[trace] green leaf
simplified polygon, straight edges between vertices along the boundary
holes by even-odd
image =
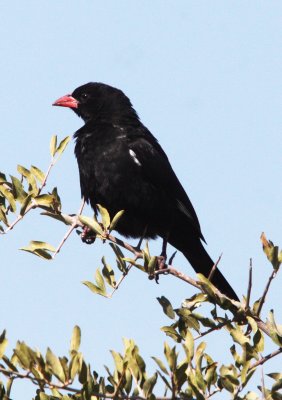
[[[161,371],[167,375],[169,375],[169,374],[165,366],[164,367],[164,363],[159,359],[155,357],[150,357],[157,363],[158,367],[162,370]]]
[[[29,184],[29,189],[28,187],[29,194],[37,195],[38,191],[37,184],[36,180],[34,176],[29,170],[24,167],[20,165],[18,165],[17,168],[18,172],[24,177],[25,177],[27,181]]]
[[[187,380],[187,376],[186,372],[188,367],[188,363],[186,361],[182,361],[177,367],[174,376],[175,382],[178,389],[179,390]]]
[[[44,206],[48,206],[52,205],[54,201],[54,197],[51,195],[47,194],[44,194],[34,197],[34,201],[36,205]]]
[[[64,138],[60,143],[56,150],[56,154],[61,155],[64,151],[66,147],[70,140],[70,136],[68,136]]]
[[[124,210],[119,211],[116,215],[115,215],[110,224],[109,229],[110,232],[115,229],[116,226],[118,222],[123,215],[124,214]]]
[[[5,353],[6,348],[8,344],[8,341],[6,337],[6,331],[4,330],[1,335],[0,338],[0,359],[2,359]]]
[[[13,176],[11,176],[11,180],[13,185],[13,194],[15,199],[22,203],[26,197],[27,195],[20,180],[17,178]]]
[[[27,247],[23,247],[19,249],[21,250],[32,253],[33,254],[40,257],[41,258],[50,260],[53,257],[48,253],[51,252],[55,252],[56,250],[53,246],[45,242],[37,241],[31,241]]]
[[[235,367],[231,365],[229,367],[222,365],[220,369],[221,381],[222,384],[225,389],[232,393],[233,393],[236,388],[237,387],[238,387],[240,383],[237,377],[237,371]]]
[[[163,326],[161,329],[166,335],[170,337],[175,341],[179,343],[182,341],[182,337],[181,337],[173,326]]]
[[[204,293],[199,293],[192,296],[192,297],[187,299],[182,302],[182,308],[186,308],[190,310],[191,311],[196,308],[200,306],[202,303],[206,301],[207,297]]]
[[[153,276],[157,265],[157,258],[158,257],[154,256],[150,258],[148,265],[148,274],[151,276]]]
[[[267,319],[266,323],[270,331],[270,333],[271,337],[275,344],[277,344],[280,348],[282,345],[282,327],[276,324],[274,317],[274,313],[272,309],[269,313],[268,319]]]
[[[105,291],[101,290],[102,289],[91,282],[89,281],[83,281],[82,283],[86,286],[94,293],[101,295],[105,297],[107,297],[107,295]]]
[[[253,341],[255,349],[258,353],[263,352],[264,348],[264,337],[259,329],[258,329],[256,333],[255,333],[253,337]]]
[[[116,255],[117,265],[119,269],[122,273],[126,273],[127,272],[127,268],[126,263],[124,260],[124,255],[120,248],[115,244],[110,242],[109,244],[112,249]]]
[[[106,208],[103,207],[99,204],[97,204],[98,209],[100,214],[102,218],[102,223],[105,229],[106,231],[110,225],[110,216]]]
[[[166,357],[167,361],[171,371],[174,372],[176,368],[177,362],[177,356],[175,348],[175,345],[172,349],[165,341],[164,346],[164,353]]]
[[[13,193],[12,194],[11,190],[4,186],[4,184],[0,184],[0,193],[2,193],[5,198],[6,198],[10,205],[12,213],[16,211],[16,202]]]
[[[150,254],[148,243],[148,242],[147,240],[144,249],[143,247],[142,254],[143,252],[144,265],[146,272],[148,269],[148,265],[151,257]]]
[[[82,364],[82,357],[80,353],[76,353],[72,358],[70,363],[69,370],[69,374],[71,379],[73,380],[78,373],[79,375],[81,370]]]
[[[169,318],[174,319],[175,317],[175,313],[172,306],[170,302],[166,297],[162,296],[163,297],[157,297],[158,302],[159,302],[162,307],[163,311]]]
[[[17,171],[23,176],[27,178],[28,176],[29,178],[30,172],[27,168],[26,168],[20,165],[17,165]]]
[[[75,326],[73,330],[70,347],[70,352],[77,352],[79,349],[81,342],[81,330],[79,326]]]
[[[187,329],[185,340],[185,344],[184,342],[183,347],[185,351],[187,358],[188,363],[190,363],[192,360],[194,356],[194,339],[192,333],[188,330]]]
[[[20,214],[22,217],[25,213],[28,206],[30,205],[31,201],[33,198],[32,194],[31,194],[27,196],[24,200],[22,204],[21,211],[20,209]]]
[[[249,343],[249,338],[246,336],[244,334],[241,330],[240,327],[234,328],[229,328],[227,327],[234,341],[242,346],[247,343]]]
[[[278,246],[274,246],[274,245],[270,240],[268,241],[264,233],[262,233],[261,237],[261,241],[263,246],[263,250],[265,253],[268,259],[271,263],[275,271],[278,271],[279,267],[280,267],[281,261],[279,253],[279,249]]]
[[[259,400],[261,399],[255,392],[251,391],[249,391],[246,395],[244,399],[245,400]]]
[[[22,368],[26,369],[26,370],[31,368],[31,366],[34,361],[34,356],[33,358],[34,352],[23,342],[18,341],[15,350],[14,348],[14,353],[19,361]]]
[[[72,225],[73,221],[73,219],[69,216],[67,214],[57,213],[46,211],[45,211],[40,214],[46,216],[47,216],[60,221],[67,225]]]
[[[205,291],[212,299],[216,298],[216,294],[215,292],[216,288],[215,287],[208,278],[203,275],[204,274],[198,273],[196,274],[199,281],[199,282]]]
[[[51,372],[57,377],[60,382],[65,383],[66,379],[65,373],[62,365],[58,357],[52,352],[50,348],[48,348],[46,354],[46,360],[47,364],[49,367]]]
[[[206,344],[205,342],[201,342],[198,346],[195,352],[195,362],[198,368],[201,369],[201,364],[203,356],[203,354],[206,348]]]
[[[146,397],[149,397],[152,393],[154,387],[157,381],[157,378],[158,376],[156,372],[153,376],[145,380],[145,381],[143,385],[142,389]]]
[[[210,390],[211,386],[215,384],[217,379],[217,375],[216,371],[217,367],[217,363],[216,362],[207,366],[205,372],[205,376],[204,378],[207,384],[208,390]]]
[[[50,145],[50,152],[52,157],[54,157],[55,153],[56,153],[57,141],[57,135],[53,135],[51,138]]]
[[[21,248],[21,250],[36,250],[40,249],[47,250],[53,252],[57,251],[56,250],[53,246],[46,242],[38,241],[30,241],[29,246],[25,248]]]
[[[98,287],[100,288],[103,293],[106,293],[106,289],[104,280],[102,275],[99,269],[99,267],[96,271],[95,275],[95,279]]]
[[[98,234],[102,236],[103,236],[103,232],[104,233],[102,228],[98,222],[92,218],[90,218],[82,215],[78,217],[80,222],[84,225],[85,225],[93,231]]]
[[[128,396],[130,392],[132,387],[132,381],[133,381],[131,372],[127,369],[126,368],[125,375],[125,382],[124,389],[126,392]]]
[[[279,373],[272,373],[266,374],[266,375],[275,380],[278,380],[282,379],[282,374],[281,372]]]
[[[40,169],[35,166],[31,166],[30,172],[37,178],[40,183],[43,183],[45,178],[45,175]]]
[[[212,319],[205,317],[198,313],[193,312],[192,315],[198,322],[199,320],[201,324],[205,327],[212,328],[216,326],[216,323]]]
[[[116,287],[116,283],[115,276],[114,272],[110,265],[106,263],[105,257],[102,258],[103,267],[102,272],[103,276],[108,284],[112,287],[114,288]]]
[[[114,360],[115,366],[118,372],[121,373],[123,372],[124,364],[122,356],[120,355],[121,354],[116,352],[112,350],[110,351]]]
[[[0,220],[7,226],[9,226],[9,222],[8,221],[5,213],[0,206]]]
[[[187,376],[188,382],[189,382],[189,386],[193,389],[193,394],[195,394],[197,400],[205,400],[205,396],[202,394],[202,390],[201,389],[198,385],[198,382],[195,371],[191,370]],[[190,400],[194,399],[194,395],[192,398],[192,393],[189,399]]]

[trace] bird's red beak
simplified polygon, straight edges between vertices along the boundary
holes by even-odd
[[[75,98],[70,95],[65,95],[57,100],[51,105],[55,106],[59,106],[73,108],[78,108],[78,102]]]

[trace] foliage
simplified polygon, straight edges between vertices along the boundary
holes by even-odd
[[[152,256],[148,244],[142,245],[142,239],[136,248],[111,234],[125,211],[121,210],[111,221],[108,211],[101,205],[97,205],[101,219],[82,215],[83,205],[76,216],[64,214],[57,188],[44,192],[48,177],[52,168],[60,157],[69,141],[69,136],[57,144],[57,137],[53,136],[50,144],[51,162],[45,175],[38,167],[33,166],[29,168],[18,166],[19,177],[0,174],[0,233],[7,234],[32,210],[38,208],[42,210],[42,214],[55,219],[67,225],[68,229],[64,237],[57,247],[41,241],[33,241],[21,249],[39,257],[52,260],[61,249],[71,233],[76,229],[84,242],[93,243],[96,239],[109,242],[116,258],[116,268],[109,265],[103,256],[102,267],[96,270],[94,281],[85,281],[84,284],[94,293],[111,298],[133,266],[141,270],[151,279],[158,279],[159,274],[170,274],[197,288],[199,293],[184,301],[181,307],[175,308],[165,296],[158,298],[159,303],[168,320],[168,324],[160,329],[175,343],[172,347],[168,342],[164,342],[164,354],[162,358],[152,357],[156,365],[156,370],[151,376],[148,372],[146,364],[133,340],[124,339],[124,350],[122,354],[111,351],[114,363],[113,370],[105,366],[105,375],[99,375],[85,359],[79,350],[81,339],[81,332],[78,326],[74,327],[68,356],[59,357],[48,348],[45,355],[19,340],[11,356],[7,356],[8,342],[5,329],[0,337],[0,375],[4,378],[0,383],[0,399],[10,399],[15,382],[19,379],[30,380],[36,387],[35,400],[73,399],[92,400],[97,398],[142,399],[155,399],[160,391],[157,381],[162,382],[164,399],[208,399],[221,392],[233,399],[255,400],[260,398],[281,400],[282,372],[274,372],[268,375],[274,380],[271,388],[266,388],[263,383],[259,388],[261,395],[248,390],[253,375],[257,368],[282,353],[282,330],[275,320],[273,311],[269,312],[268,320],[264,321],[260,317],[270,285],[279,270],[282,260],[282,252],[262,234],[263,249],[272,266],[272,271],[262,296],[250,306],[250,295],[252,287],[252,268],[250,264],[249,286],[248,293],[240,303],[230,299],[222,294],[203,276],[198,274],[196,281],[172,267],[172,258],[165,269],[158,269],[160,257]],[[217,330],[223,330],[233,343],[229,351],[234,361],[226,366],[208,355],[208,344],[202,339]],[[271,339],[276,349],[271,353],[263,355],[265,335]]]

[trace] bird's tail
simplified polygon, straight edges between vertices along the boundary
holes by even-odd
[[[214,263],[210,257],[199,239],[193,246],[189,245],[189,251],[183,250],[182,251],[185,256],[196,272],[202,274],[206,277],[208,277],[212,268]],[[235,292],[228,282],[222,274],[217,268],[212,277],[211,282],[224,294],[230,298],[239,301],[239,300]]]

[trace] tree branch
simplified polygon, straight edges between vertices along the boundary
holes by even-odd
[[[260,314],[264,303],[271,283],[274,278],[275,278],[277,271],[273,269],[273,270],[269,278],[265,288],[262,296],[258,307],[257,313],[258,317]]]

